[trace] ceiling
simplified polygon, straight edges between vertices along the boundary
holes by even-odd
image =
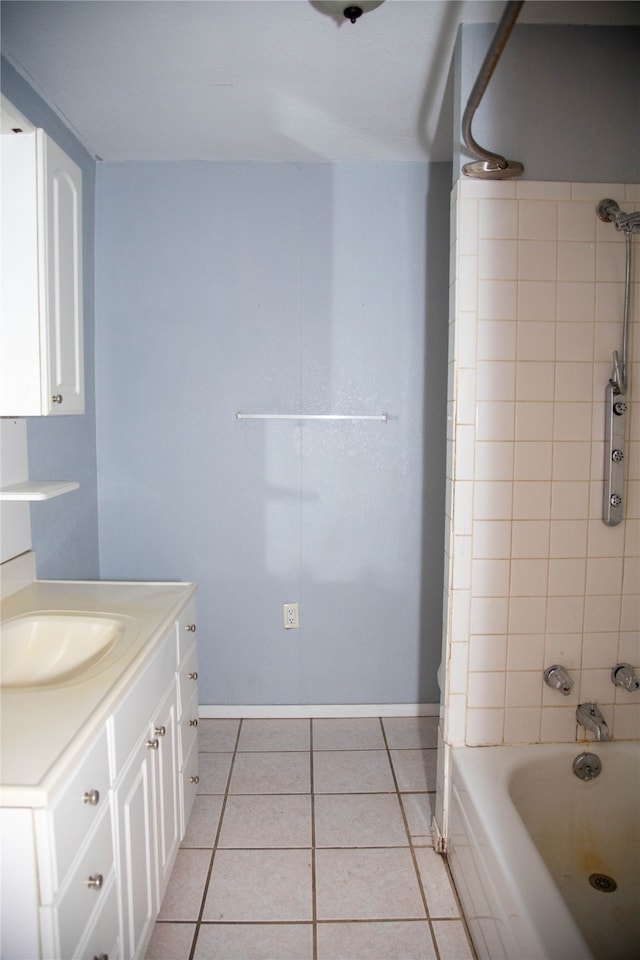
[[[450,66],[457,29],[462,22],[498,22],[504,8],[504,0],[383,0],[353,25],[342,17],[342,3],[329,4],[306,0],[6,0],[2,4],[1,34],[3,55],[46,100],[94,157],[108,161],[143,160],[260,160],[264,161],[449,160],[452,154],[452,90]],[[639,3],[606,1],[530,2],[521,11],[519,22],[587,23],[639,23]]]

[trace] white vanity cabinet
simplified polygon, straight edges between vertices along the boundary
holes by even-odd
[[[125,957],[142,957],[164,895],[183,832],[181,828],[181,783],[179,772],[176,676],[177,659],[174,627],[162,640],[153,658],[109,721],[109,731],[112,767],[121,919]],[[158,701],[157,690],[164,691]]]
[[[46,805],[34,809],[2,806],[2,957],[19,960],[141,960],[145,953],[187,822],[197,781],[197,700],[195,632],[195,603],[187,599],[127,681],[123,682],[94,729],[83,731],[71,758],[58,772],[56,789],[48,792]],[[193,723],[182,723],[188,712]]]
[[[82,266],[82,174],[78,167],[42,129],[0,136],[2,169],[1,296],[0,338],[3,344],[0,359],[0,415],[21,417],[54,414],[76,414],[84,412]]]
[[[33,960],[37,957],[54,958],[107,956],[112,960],[120,954],[106,731],[102,731],[93,750],[80,761],[64,786],[54,794],[48,807],[33,810],[11,809],[2,811],[3,871],[2,900],[3,956],[18,960]],[[20,847],[20,856],[16,860],[8,843]]]

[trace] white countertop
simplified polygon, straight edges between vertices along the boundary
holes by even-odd
[[[92,581],[35,581],[1,602],[2,620],[37,612],[66,610],[106,614],[126,618],[136,636],[123,655],[106,669],[87,679],[53,686],[25,689],[4,689],[0,699],[0,806],[45,806],[56,787],[64,780],[66,769],[76,754],[97,731],[110,713],[116,698],[133,679],[152,652],[155,644],[171,626],[179,610],[196,590],[196,584]]]

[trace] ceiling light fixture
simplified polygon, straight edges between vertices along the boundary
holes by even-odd
[[[333,18],[339,25],[347,20],[353,24],[364,14],[380,6],[383,0],[362,0],[357,4],[345,4],[345,0],[310,0],[311,5],[323,13],[327,14]]]
[[[353,25],[359,17],[362,16],[363,12],[362,8],[355,5],[344,7],[343,14]]]

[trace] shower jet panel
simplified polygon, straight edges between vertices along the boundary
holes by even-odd
[[[624,495],[624,472],[625,430],[628,405],[616,391],[613,383],[609,383],[606,392],[605,453],[605,476],[603,506],[603,520],[606,525],[615,526],[623,520]]]

